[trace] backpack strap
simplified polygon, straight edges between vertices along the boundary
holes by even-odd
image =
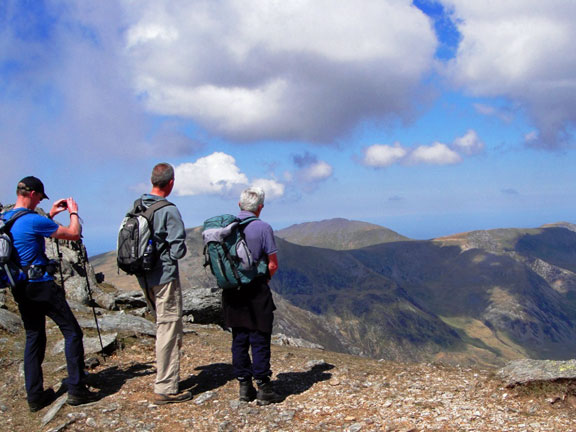
[[[146,208],[140,198],[139,207],[145,211],[141,211],[140,214],[142,216],[146,219],[151,234],[155,233],[154,232],[154,228],[153,221],[155,212],[160,209],[169,206],[174,206],[174,204],[169,201],[165,199],[160,200],[153,203],[150,207]],[[165,248],[167,244],[163,243],[157,246],[158,250],[160,253],[164,247]]]
[[[239,225],[243,231],[246,227],[247,227],[247,225],[256,220],[260,220],[258,219],[260,218],[253,216],[240,220],[239,221]]]
[[[10,218],[11,219],[5,220],[4,220],[3,216],[1,219],[3,223],[2,229],[5,233],[6,232],[10,231],[13,225],[17,219],[26,214],[32,213],[32,210],[26,209],[15,212]]]
[[[24,209],[14,213],[10,218],[11,219],[6,220],[2,217],[5,215],[0,215],[0,232],[7,235],[11,236],[10,232],[13,225],[19,218],[26,214],[33,213],[33,211],[28,209]],[[13,278],[8,263],[4,263],[3,266],[11,287],[16,287],[16,282]],[[24,271],[21,266],[19,262],[12,261],[12,265],[16,266],[20,271]],[[13,259],[15,253],[15,249],[12,249],[11,254]]]
[[[167,200],[163,199],[155,202],[147,208],[145,208],[142,203],[142,207],[146,209],[142,212],[142,216],[149,222],[149,224],[152,222],[153,218],[155,212],[160,209],[168,206],[172,206],[175,205]]]

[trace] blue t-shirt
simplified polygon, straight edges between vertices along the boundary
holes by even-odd
[[[248,248],[249,248],[253,258],[256,262],[264,255],[268,256],[277,252],[277,247],[275,243],[274,235],[272,227],[267,223],[259,219],[249,223],[244,230],[244,234]],[[255,216],[252,212],[246,211],[242,211],[238,214],[238,218],[242,220],[251,217]]]
[[[14,247],[18,254],[20,261],[20,265],[23,267],[31,265],[46,265],[49,261],[45,254],[45,237],[49,237],[58,229],[58,225],[52,220],[31,211],[29,214],[25,214],[15,221],[11,229]],[[7,211],[3,214],[3,219],[6,220],[10,219],[14,213],[23,210],[20,208]],[[52,276],[45,274],[42,278],[33,280],[35,282],[40,282],[52,280]]]

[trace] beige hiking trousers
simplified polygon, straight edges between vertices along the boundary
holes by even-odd
[[[155,394],[174,394],[178,393],[180,365],[180,350],[182,346],[183,329],[182,316],[182,292],[179,280],[176,279],[167,283],[149,288],[149,300],[154,302],[152,310],[155,310],[156,328],[156,360],[157,372],[154,390]]]

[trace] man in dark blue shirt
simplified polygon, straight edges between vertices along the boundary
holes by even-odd
[[[96,400],[95,395],[88,390],[85,383],[84,362],[83,333],[66,300],[63,288],[54,283],[54,270],[45,254],[45,237],[68,240],[80,240],[81,232],[77,203],[71,198],[57,200],[52,206],[48,218],[40,215],[34,211],[41,200],[48,198],[44,191],[44,184],[37,177],[30,176],[22,179],[17,186],[17,199],[13,209],[4,213],[1,218],[8,220],[16,213],[23,210],[28,212],[15,221],[11,229],[15,250],[18,255],[20,265],[27,275],[27,279],[19,281],[12,291],[20,312],[26,333],[26,342],[24,354],[24,370],[28,404],[33,413],[52,403],[55,395],[52,389],[44,390],[42,368],[46,347],[45,321],[47,315],[57,324],[65,339],[65,352],[68,375],[68,405],[79,405]],[[66,210],[70,213],[70,223],[67,227],[56,224],[51,218]]]
[[[276,309],[268,283],[278,268],[277,251],[272,228],[268,223],[258,219],[248,224],[244,230],[246,242],[255,261],[263,259],[268,262],[268,275],[260,277],[237,290],[228,290],[223,292],[223,304],[225,325],[233,330],[232,352],[234,373],[240,384],[239,398],[243,401],[250,401],[257,398],[260,405],[279,402],[283,399],[273,390],[270,380],[271,339],[273,320],[273,311]],[[264,205],[265,194],[261,188],[253,187],[242,191],[239,204],[241,211],[237,218],[259,217]],[[252,386],[252,377],[256,380],[258,391]],[[249,354],[250,347],[252,351],[252,359]]]

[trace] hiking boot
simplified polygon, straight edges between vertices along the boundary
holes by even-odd
[[[256,399],[256,390],[253,385],[251,380],[246,380],[242,381],[239,381],[239,401],[250,402]]]
[[[257,401],[258,405],[267,405],[273,403],[277,403],[282,402],[283,398],[273,390],[272,382],[268,381],[266,382],[258,382]]]
[[[174,394],[155,394],[154,398],[153,403],[157,405],[162,405],[172,403],[178,403],[187,401],[192,399],[192,395],[190,391],[185,391],[180,393]]]
[[[29,408],[30,412],[36,412],[51,404],[56,398],[56,395],[53,389],[50,388],[43,391],[39,399],[32,401],[28,401]]]
[[[68,392],[68,395],[66,403],[69,405],[74,406],[82,405],[97,401],[99,399],[97,394],[90,391],[85,386],[79,390],[72,393]]]

